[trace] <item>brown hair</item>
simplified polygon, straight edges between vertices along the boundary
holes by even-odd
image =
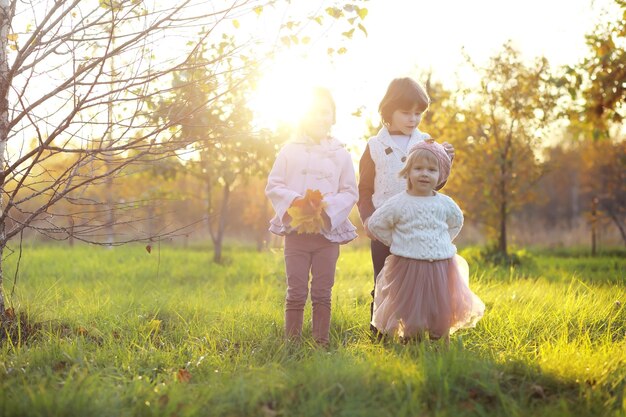
[[[428,162],[437,164],[437,165],[441,171],[441,169],[438,158],[434,153],[427,149],[418,149],[410,153],[404,166],[398,175],[401,177],[406,178],[407,182],[407,188],[410,190],[412,187],[408,174],[411,168],[418,159],[426,159]]]
[[[393,112],[399,109],[408,110],[416,106],[418,111],[422,113],[429,108],[430,100],[426,92],[417,82],[407,77],[403,78],[397,78],[391,81],[384,96],[379,105],[379,111],[384,125],[390,125]]]

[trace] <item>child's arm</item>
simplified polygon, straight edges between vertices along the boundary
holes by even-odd
[[[268,176],[268,182],[265,191],[266,196],[269,198],[278,217],[286,223],[290,222],[287,210],[295,199],[303,197],[300,194],[288,188],[286,183],[287,175],[287,159],[283,148],[279,153]]]
[[[450,198],[448,201],[448,209],[446,210],[447,216],[446,221],[448,225],[448,232],[452,242],[459,233],[463,225],[464,219],[463,214],[459,206]]]
[[[452,144],[451,144],[447,142],[443,142],[442,145],[443,145],[445,150],[451,161],[453,161],[455,154],[455,150]],[[436,188],[437,191],[441,190],[445,185],[446,185],[447,181],[442,182],[444,183],[439,184]]]
[[[387,246],[391,246],[392,238],[392,231],[397,221],[396,209],[398,205],[395,198],[392,197],[373,213],[367,220],[367,226],[370,233],[378,240]]]
[[[364,224],[369,217],[374,213],[375,209],[372,199],[374,193],[375,173],[375,165],[370,152],[368,143],[359,162],[359,177],[358,190],[359,194],[357,206],[361,220]]]
[[[337,192],[333,195],[328,195],[323,198],[327,205],[324,210],[329,220],[330,230],[333,230],[347,219],[358,198],[358,193],[353,163],[350,155],[346,150],[342,156]]]

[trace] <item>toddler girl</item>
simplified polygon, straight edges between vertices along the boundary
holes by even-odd
[[[406,178],[407,190],[388,199],[368,220],[369,231],[378,240],[390,247],[391,254],[386,260],[383,268],[376,280],[372,323],[381,333],[403,337],[421,336],[426,331],[432,339],[444,338],[448,340],[449,335],[460,328],[474,326],[484,313],[484,303],[469,289],[467,263],[456,254],[456,247],[451,243],[462,227],[463,215],[457,204],[449,197],[434,191],[447,180],[451,167],[451,160],[443,146],[433,141],[421,141],[411,148],[405,167],[401,170],[400,175]]]

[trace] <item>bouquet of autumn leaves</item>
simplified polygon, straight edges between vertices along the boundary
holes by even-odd
[[[286,212],[291,216],[291,227],[296,230],[298,234],[311,233],[319,233],[324,225],[324,221],[322,215],[323,210],[328,204],[323,201],[323,197],[320,191],[307,189],[304,197],[293,202]]]

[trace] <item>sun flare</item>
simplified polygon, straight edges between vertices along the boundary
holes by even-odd
[[[273,128],[284,126],[295,127],[304,114],[307,104],[310,100],[310,94],[313,87],[317,85],[324,85],[324,81],[315,70],[315,66],[303,59],[286,58],[275,62],[272,66],[268,68],[262,77],[250,101],[251,107],[255,114],[255,119],[259,126]]]

